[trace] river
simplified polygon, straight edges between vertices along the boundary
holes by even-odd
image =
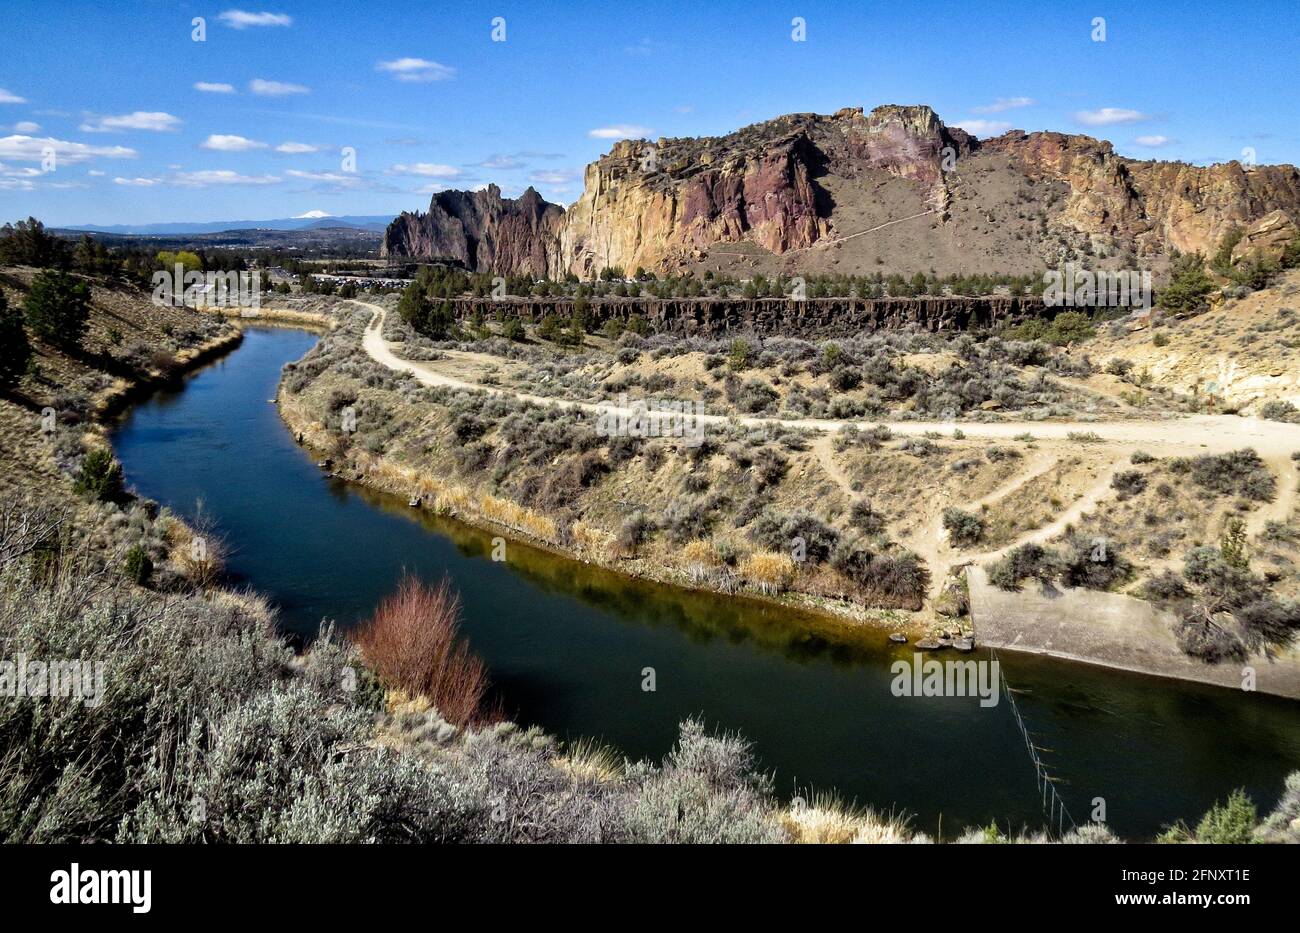
[[[811,634],[798,615],[779,607],[639,582],[512,542],[505,563],[491,560],[491,534],[408,508],[404,501],[321,475],[309,454],[295,445],[272,403],[282,365],[307,353],[317,337],[296,329],[256,327],[234,352],[125,412],[111,437],[130,484],[140,493],[191,517],[200,499],[232,547],[229,567],[235,581],[264,593],[278,606],[285,631],[308,640],[326,618],[346,627],[365,617],[407,569],[432,581],[449,576],[463,597],[466,635],[488,664],[507,713],[559,736],[600,738],[631,757],[659,757],[671,747],[679,720],[692,715],[748,737],[783,797],[834,788],[843,798],[911,814],[914,827],[949,838],[966,826],[1039,827],[1045,822],[1036,774],[1009,703],[984,708],[976,697],[897,697],[891,690],[891,662],[912,655],[875,632],[839,641]],[[1073,819],[1086,821],[1101,798],[1111,827],[1126,837],[1149,837],[1179,817],[1193,822],[1210,804],[1243,785],[1264,812],[1276,801],[1287,773],[1300,767],[1300,710],[1292,701],[1003,652],[999,660]],[[643,669],[654,668],[656,690],[643,691]]]

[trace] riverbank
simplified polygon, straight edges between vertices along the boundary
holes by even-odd
[[[862,649],[810,633],[792,609],[645,583],[521,544],[496,531],[485,532],[407,505],[407,499],[320,474],[314,457],[295,445],[269,398],[286,362],[299,359],[316,338],[285,330],[256,328],[232,361],[202,371],[186,388],[135,408],[114,439],[120,458],[143,493],[182,506],[200,496],[233,543],[231,573],[276,602],[287,630],[315,637],[324,616],[348,627],[367,617],[407,570],[434,585],[446,576],[463,595],[466,636],[487,665],[512,718],[560,737],[595,736],[634,760],[658,760],[674,743],[679,720],[693,715],[749,738],[782,799],[834,788],[841,797],[913,814],[912,828],[946,840],[996,820],[1005,832],[1043,825],[1031,764],[1006,704],[984,710],[975,698],[899,698],[892,693],[890,664],[913,659],[911,646],[892,647],[876,632]],[[1200,813],[1229,789],[1244,784],[1262,809],[1271,806],[1284,775],[1300,765],[1285,702],[1180,685],[1152,691],[1148,681],[1089,667],[1007,656],[1001,660],[1025,718],[1077,789],[1103,793],[1117,816],[1116,831],[1130,838],[1151,838],[1171,821]],[[981,780],[953,787],[952,761],[980,762]],[[1088,809],[1072,790],[1061,790],[1074,813]],[[647,666],[657,673],[657,690],[642,687]]]
[[[910,636],[970,633],[966,620],[898,606],[866,609],[861,598],[827,598],[824,592],[807,592],[811,579],[823,569],[787,564],[786,577],[779,585],[744,574],[745,562],[737,557],[727,569],[720,566],[716,523],[713,539],[679,540],[673,548],[620,547],[620,530],[598,517],[602,502],[584,488],[574,490],[579,516],[560,516],[519,503],[514,496],[501,495],[494,480],[486,490],[482,480],[461,479],[463,464],[454,458],[435,458],[425,467],[426,456],[409,456],[410,445],[401,446],[402,458],[357,449],[330,426],[329,412],[321,408],[322,394],[306,395],[315,405],[292,393],[280,393],[281,412],[288,425],[346,478],[413,499],[422,508],[433,508],[474,524],[523,538],[575,560],[597,564],[615,572],[670,585],[698,588],[729,594],[738,593],[833,619],[845,633],[862,628],[879,636],[901,630]],[[1176,648],[1168,649],[1173,636],[1167,631],[1121,632],[1126,643],[1137,639],[1138,645],[1108,645],[1105,639],[1106,627],[1064,623],[1055,627],[1052,646],[1033,645],[985,614],[989,643],[1122,669],[1184,678],[1225,687],[1235,680],[1221,669],[1190,660]],[[1061,517],[1020,540],[1046,540],[1054,534],[1070,535],[1076,521],[1095,534],[1105,534],[1116,550],[1129,539],[1113,529],[1107,510],[1097,511],[1097,499],[1112,491],[1110,482],[1118,466],[1106,463],[1099,482],[1096,473],[1079,488],[1077,503]],[[431,404],[442,406],[453,405],[458,392],[472,390],[464,382],[435,373],[425,364],[400,359],[388,351],[380,354],[369,346],[383,342],[379,326],[371,320],[363,330],[367,354],[393,370],[412,374],[439,395]],[[1276,504],[1250,519],[1252,528],[1260,529],[1275,515],[1284,525],[1294,498],[1294,478],[1287,470],[1291,465],[1280,452],[1285,445],[1271,442],[1265,453],[1282,468],[1283,491]],[[620,483],[619,515],[650,511],[652,499],[637,475]],[[836,477],[838,489],[824,483],[816,494],[823,512],[847,511],[854,497]],[[942,568],[943,552],[957,565],[970,562],[948,545],[910,537],[909,544]],[[824,456],[797,463],[798,469],[788,468],[806,489],[807,477],[833,464]],[[1288,678],[1262,677],[1259,690],[1293,698],[1297,692]],[[1196,504],[1193,496],[1185,507],[1202,522],[1190,533],[1205,534],[1215,511]],[[618,472],[637,472],[642,457],[638,454],[609,468],[611,476],[592,485],[604,485],[616,480]],[[1011,436],[1021,428],[1009,424],[973,426],[971,431]],[[592,407],[529,397],[525,402],[542,406],[555,404],[562,409]],[[783,491],[779,482],[764,492],[767,499],[780,504]],[[1137,429],[1137,437],[1147,436],[1147,446],[1159,449],[1161,442],[1150,440],[1151,426]],[[1031,429],[1038,435],[1048,428],[1075,430],[1070,426],[1034,424]],[[679,481],[689,485],[700,471],[698,462]],[[1197,449],[1189,438],[1183,438],[1172,452]],[[437,447],[441,438],[426,436],[423,440],[425,452]],[[1132,654],[1163,660],[1134,666]],[[407,407],[402,413],[402,420],[419,418],[419,413]],[[563,467],[564,454],[558,450],[550,465]],[[725,547],[744,549],[745,542],[730,538]],[[938,537],[942,532],[937,520],[925,530]],[[1167,509],[1169,483],[1158,484]],[[487,386],[480,389],[501,398],[501,390]],[[717,485],[716,469],[703,486]],[[1014,602],[1020,594],[1004,594],[999,599]],[[349,391],[334,385],[331,397]],[[1119,511],[1134,509],[1135,502],[1119,506]],[[1009,546],[984,557],[990,561]],[[914,433],[925,426],[903,425]],[[681,485],[670,496],[682,498]],[[1005,488],[1016,489],[1020,483],[1014,480]],[[1099,422],[1098,431],[1112,427]],[[990,499],[1006,494],[995,490]],[[1139,602],[1129,596],[1115,599]],[[346,335],[350,345],[356,334]]]
[[[872,607],[830,594],[796,590],[793,584],[801,570],[791,561],[780,562],[772,576],[746,575],[746,561],[734,557],[729,564],[716,546],[652,547],[642,540],[635,548],[620,544],[618,534],[594,516],[585,520],[524,505],[477,482],[462,482],[455,469],[435,470],[361,448],[342,431],[339,412],[327,409],[344,389],[322,368],[307,391],[289,392],[285,382],[296,377],[295,369],[287,367],[275,400],[281,417],[294,438],[325,465],[328,474],[414,502],[413,508],[432,511],[580,563],[591,565],[633,579],[743,599],[795,611],[809,622],[809,633],[842,641],[883,640],[891,632],[902,632],[916,640],[937,627],[924,614],[898,607]],[[635,490],[628,483],[598,506],[603,513],[624,516],[647,505],[634,499]],[[355,318],[332,333],[341,346],[354,343],[360,320]],[[830,576],[824,568],[804,569],[811,590]],[[371,412],[358,406],[358,422],[368,430],[375,426]],[[409,409],[393,422],[392,431],[419,414]],[[392,394],[394,386],[369,387]],[[955,622],[948,624],[954,633],[961,627]]]

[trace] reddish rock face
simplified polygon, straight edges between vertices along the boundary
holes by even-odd
[[[558,277],[570,271],[589,278],[607,267],[667,271],[722,244],[751,242],[774,257],[820,245],[837,248],[837,238],[859,231],[837,225],[837,208],[870,206],[883,179],[904,179],[918,211],[933,210],[939,219],[931,233],[923,232],[918,256],[947,241],[984,232],[947,226],[965,197],[961,175],[946,172],[971,155],[996,159],[1011,191],[1023,180],[1048,180],[1067,193],[1063,202],[1039,203],[1044,221],[1040,238],[1016,247],[1036,262],[1053,263],[1064,237],[1098,242],[1107,254],[1128,250],[1135,257],[1162,256],[1173,250],[1212,252],[1231,228],[1248,225],[1274,210],[1300,221],[1300,173],[1290,165],[1245,168],[1236,162],[1200,168],[1181,163],[1141,162],[1115,155],[1110,143],[1079,135],[1014,131],[983,142],[943,123],[929,107],[886,105],[867,113],[850,107],[831,115],[791,114],[720,137],[622,141],[586,169],[583,194],[565,211],[529,189],[519,200],[502,199],[496,186],[477,192],[444,192],[434,196],[428,214],[402,214],[386,233],[382,255],[434,258],[460,263],[470,270]],[[912,213],[894,202],[885,218]]]
[[[1081,232],[1103,234],[1134,243],[1138,255],[1178,251],[1211,253],[1234,226],[1244,226],[1277,209],[1292,217],[1300,217],[1300,172],[1292,165],[1245,167],[1235,161],[1202,168],[1178,162],[1136,161],[1116,155],[1110,143],[1082,136],[1043,132],[1027,134],[1017,131],[981,143],[982,148],[1012,154],[1030,175],[1067,182],[1072,192],[1060,218],[1065,224]]]

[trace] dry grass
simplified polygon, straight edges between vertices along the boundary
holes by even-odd
[[[553,765],[577,783],[609,784],[618,780],[624,776],[624,759],[612,748],[590,739],[584,738],[569,745],[563,754],[553,759]]]
[[[200,500],[193,519],[188,523],[174,520],[168,524],[167,533],[170,547],[168,557],[173,566],[200,589],[209,589],[216,585],[222,576],[229,550],[226,541],[217,530],[215,522],[204,510]]]
[[[499,525],[548,542],[555,542],[557,538],[555,521],[535,511],[510,500],[488,494],[483,494],[478,497],[477,503],[480,516]]]
[[[843,804],[837,796],[829,794],[816,794],[811,802],[789,807],[781,815],[780,819],[792,842],[800,844],[891,844],[908,843],[916,841],[905,819]]]
[[[447,721],[459,727],[474,726],[495,720],[499,716],[487,704],[489,681],[486,667],[460,636],[461,606],[459,597],[445,579],[435,589],[410,575],[403,578],[396,591],[380,604],[370,619],[351,634],[363,657],[389,689],[400,690],[409,697],[426,697]]]
[[[698,539],[689,542],[681,549],[680,558],[689,579],[696,584],[703,583],[711,579],[715,571],[722,563],[712,541]]]
[[[766,551],[760,551],[752,554],[744,560],[739,569],[741,576],[765,594],[777,594],[788,588],[794,578],[796,569],[791,556],[781,553]]]
[[[579,551],[584,552],[602,561],[612,561],[617,551],[616,544],[616,539],[614,535],[588,522],[580,520],[574,523],[571,529],[574,541]]]

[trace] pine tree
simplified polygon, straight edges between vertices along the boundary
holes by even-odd
[[[17,307],[11,307],[4,292],[0,290],[0,391],[14,386],[25,372],[31,357],[31,349],[23,324],[22,314]]]
[[[48,271],[40,274],[33,281],[25,302],[27,322],[38,339],[70,349],[79,349],[87,327],[90,293],[86,284],[67,273]]]

